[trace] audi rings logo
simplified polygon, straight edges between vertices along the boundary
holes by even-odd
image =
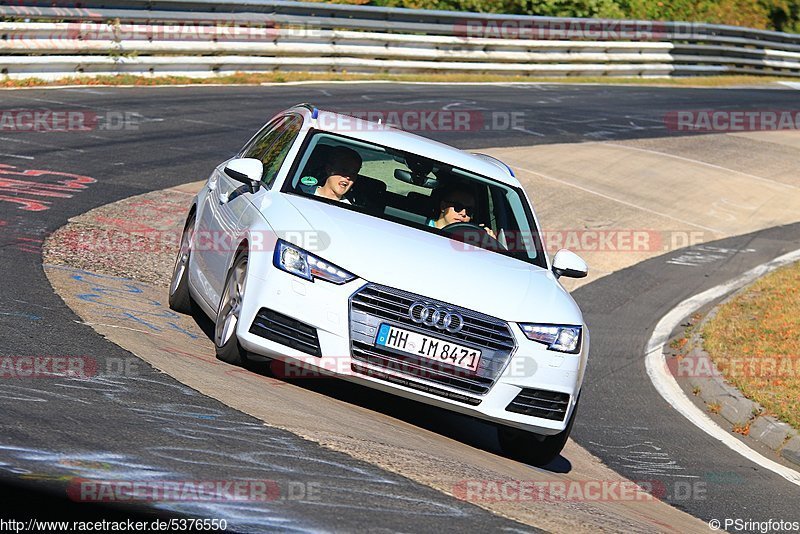
[[[445,308],[419,301],[413,303],[409,309],[409,317],[416,323],[437,328],[452,333],[456,333],[460,331],[464,324],[464,318],[458,313]]]

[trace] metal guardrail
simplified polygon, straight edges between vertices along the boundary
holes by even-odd
[[[2,0],[0,6],[27,17],[38,8],[44,16],[52,11],[60,12],[63,19],[69,12],[82,13],[115,10],[128,13],[139,12],[138,17],[150,12],[150,19],[161,18],[161,12],[190,13],[189,19],[194,17],[194,13],[229,15],[239,13],[268,15],[279,18],[298,17],[312,17],[319,20],[330,19],[343,22],[349,19],[362,22],[373,28],[369,21],[378,21],[391,24],[400,23],[424,24],[437,34],[452,35],[459,23],[492,21],[499,22],[516,22],[531,25],[555,23],[574,24],[585,23],[593,19],[544,17],[381,7],[328,3],[313,3],[285,0],[110,0],[90,0],[75,2],[60,0]],[[701,23],[642,21],[606,21],[610,23],[626,22],[641,27],[658,27],[661,31],[673,34],[683,34],[690,30],[693,35],[743,37],[753,40],[792,43],[800,45],[800,35],[732,26]]]
[[[240,71],[310,70],[362,72],[456,72],[544,75],[658,76],[733,73],[800,76],[800,35],[727,26],[670,22],[620,21],[498,15],[269,0],[149,0],[83,1],[79,7],[63,2],[14,1],[12,6],[0,2],[0,28],[0,74],[14,78],[37,77],[54,78],[79,74],[127,74],[211,76]]]

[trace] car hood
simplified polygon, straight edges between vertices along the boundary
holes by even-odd
[[[581,312],[569,294],[548,270],[492,252],[465,245],[456,241],[315,200],[282,194],[278,204],[285,202],[295,208],[295,215],[288,209],[283,210],[280,228],[273,217],[268,218],[276,231],[287,236],[301,232],[319,232],[318,247],[308,247],[309,251],[368,281],[397,288],[470,309],[509,321],[575,324],[582,322]]]

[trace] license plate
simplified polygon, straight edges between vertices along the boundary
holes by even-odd
[[[452,365],[475,372],[477,371],[481,355],[481,351],[411,331],[399,328],[386,324],[381,324],[375,341],[375,345],[392,348],[427,359]]]

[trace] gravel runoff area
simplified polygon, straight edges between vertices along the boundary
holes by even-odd
[[[101,206],[69,220],[68,224],[60,228],[47,239],[43,251],[43,264],[68,266],[96,273],[131,278],[156,287],[168,287],[177,249],[191,198],[200,187],[202,182],[164,190],[146,193],[126,200]]]

